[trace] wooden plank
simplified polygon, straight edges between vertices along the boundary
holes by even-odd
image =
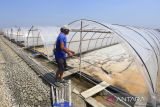
[[[143,107],[146,107],[147,105],[147,103],[139,100],[137,100],[134,105],[134,107],[141,107],[139,106]]]
[[[99,92],[103,90],[110,85],[106,82],[105,81],[101,82],[100,84],[98,84],[95,86],[81,93],[81,95],[85,98],[86,98],[90,97]]]
[[[80,95],[80,93],[75,87],[72,92],[78,95]]]
[[[104,105],[93,98],[91,97],[88,98],[84,100],[92,106],[95,107],[106,107]]]
[[[63,75],[64,78],[69,76],[78,72],[77,70],[73,69],[74,70],[65,71]]]
[[[89,104],[94,107],[105,107],[105,106],[93,98],[94,97],[90,97],[86,99],[83,99]],[[80,95],[80,92],[76,89],[74,88],[72,92],[78,95]]]

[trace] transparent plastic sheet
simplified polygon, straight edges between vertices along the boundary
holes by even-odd
[[[31,28],[28,33],[29,34],[26,39],[25,42],[25,46],[28,47],[33,47],[33,49],[38,52],[39,52],[48,57],[48,59],[51,57],[53,57],[53,50],[56,39],[59,33],[60,28],[58,27],[49,27],[51,26],[43,27],[38,26],[36,27],[31,27]]]
[[[16,42],[24,42],[28,35],[29,29],[30,28],[19,28],[17,32]]]
[[[16,40],[18,28],[17,27],[13,27],[12,29],[11,27],[10,39],[12,40]]]
[[[143,72],[144,74],[144,78],[146,78],[146,81],[148,85],[149,91],[150,89],[150,94],[151,98],[154,98],[155,96],[156,84],[157,80],[158,64],[159,60],[158,56],[159,50],[158,51],[155,42],[153,42],[153,39],[147,36],[147,34],[142,30],[131,27],[129,27],[129,28],[125,26],[117,25],[118,26],[116,29],[114,25],[113,28],[120,31],[123,36],[133,47],[138,53],[136,54],[139,54],[139,58],[136,59],[138,59],[140,58],[143,63],[142,66],[143,68],[145,64],[145,68]],[[128,33],[132,31],[135,33]],[[133,52],[134,51],[130,52],[133,53]],[[122,30],[125,29],[127,30]],[[146,68],[146,72],[145,70]],[[129,36],[126,36],[127,35]],[[132,38],[133,37],[135,38]]]
[[[42,38],[38,35],[40,34],[40,30],[36,27],[31,27],[29,30],[28,34],[25,41],[25,46],[28,47],[34,47],[38,46],[43,45]]]
[[[155,85],[157,76],[158,68],[158,60],[157,58],[158,56],[155,49],[153,49],[157,47],[151,46],[154,44],[151,44],[152,40],[151,38],[147,38],[147,35],[141,30],[138,31],[137,28],[135,31],[135,28],[130,29],[130,27],[128,28],[122,27],[122,29],[125,29],[125,31],[120,31],[123,32],[124,35],[129,35],[125,37],[129,39],[126,40],[130,40],[129,41],[132,45],[133,47],[134,45],[134,49],[136,49],[138,53],[141,57],[144,62],[147,63],[149,61],[155,64],[149,64],[151,63],[146,64],[146,66],[149,72],[150,77],[151,75],[151,80],[147,80],[149,81],[153,81],[152,85],[153,84],[154,86],[153,87],[155,90]],[[132,32],[134,33],[129,33]],[[151,56],[153,57],[148,57]],[[128,32],[127,30],[128,29]],[[125,32],[127,33],[124,33]],[[149,59],[150,58],[152,59]]]
[[[97,23],[94,21],[86,20],[82,20],[83,22],[83,24],[82,29],[84,26],[84,29],[98,29],[99,31],[103,31],[107,30],[112,32],[112,33],[116,35],[113,35],[119,39],[118,43],[119,42],[122,41],[126,44],[124,46],[128,51],[136,60],[137,61],[137,65],[140,71],[139,70],[139,75],[142,75],[142,77],[145,81],[146,87],[148,87],[148,91],[150,92],[150,96],[152,98],[154,98],[155,94],[157,79],[157,73],[159,70],[159,47],[158,40],[155,41],[154,39],[156,39],[153,35],[153,34],[158,36],[160,34],[153,30],[149,32],[152,32],[149,36],[146,32],[148,32],[146,29],[141,29],[134,27],[125,26],[117,25],[113,25],[105,24],[104,26],[101,24]],[[96,42],[97,44],[96,40],[93,40],[94,37],[89,35],[91,35],[91,33],[86,35],[86,37],[90,38],[90,40],[91,48],[88,50],[97,49],[93,47],[95,46]],[[69,24],[71,28],[74,28],[81,29],[81,23],[80,25],[81,20]],[[90,43],[83,43],[83,39],[82,41],[82,52],[85,51],[89,51],[84,48],[87,46],[84,46]],[[147,95],[143,95],[147,98],[145,99],[147,100],[149,96]],[[80,39],[77,33],[77,40]],[[73,46],[78,46],[78,42],[77,45],[73,44]],[[106,42],[107,43],[109,42],[109,38]],[[97,36],[96,34],[95,38],[98,39]],[[74,36],[75,36],[75,32],[73,32]],[[82,32],[82,38],[84,34]],[[74,51],[78,52],[80,51],[76,50]],[[71,45],[70,48],[72,48]],[[139,87],[138,84],[137,87]],[[75,38],[73,39],[76,40]],[[70,45],[72,42],[71,40],[71,42]],[[96,47],[99,48],[101,47]],[[109,26],[109,30],[108,28]]]
[[[5,37],[8,38],[10,38],[7,36],[9,36],[8,32],[9,34],[9,28],[4,28],[3,31]]]
[[[53,44],[55,43],[53,42],[55,42],[57,37],[60,32],[59,33],[60,29],[59,27],[40,27],[37,29],[40,29],[40,37],[41,35],[43,42],[46,44],[50,44],[48,45]]]
[[[81,39],[82,43],[81,52],[86,52],[97,49],[104,47],[113,45],[114,44],[118,43],[119,42],[114,40],[114,35],[112,34],[110,34],[110,30],[103,26],[99,24],[93,22],[83,21],[83,24],[82,29],[90,31],[92,32],[82,32],[82,41]],[[81,49],[77,49],[76,47],[73,46],[77,46],[80,47],[80,32],[77,32],[71,31],[75,29],[75,30],[79,30],[81,29],[80,22],[81,21],[74,22],[69,24],[69,28],[71,28],[71,30],[70,34],[68,35],[68,39],[69,45],[67,46],[77,53],[79,53],[79,50]],[[110,41],[110,43],[106,42],[109,41]],[[98,31],[100,32],[97,32]],[[107,33],[104,33],[105,32]]]
[[[10,37],[11,33],[11,29],[8,29],[7,32],[8,36],[7,36],[10,40],[11,38]]]
[[[147,29],[147,31],[153,34],[155,39],[156,39],[157,42],[156,42],[159,48],[159,51],[160,49],[160,32],[158,31],[153,30],[151,29]],[[156,90],[159,96],[160,90],[160,82],[157,82],[157,89]],[[160,81],[160,70],[157,75],[158,75],[158,77],[157,81]],[[158,56],[160,57],[160,51],[159,52]],[[160,67],[160,62],[159,64],[159,69]]]
[[[10,37],[11,33],[11,29],[7,29],[7,32],[8,36],[7,36],[10,40],[11,38]]]
[[[139,32],[142,36],[143,34],[143,36],[148,43],[151,47],[152,48],[152,52],[153,52],[151,56],[153,57],[149,58],[151,59],[146,62],[148,62],[147,66],[150,72],[151,76],[153,79],[152,79],[155,84],[157,80],[155,79],[157,79],[157,75],[159,71],[160,58],[159,53],[159,51],[160,53],[159,48],[156,42],[153,38],[152,36],[154,35],[151,36],[146,34],[142,29],[138,29],[138,30],[135,28],[137,32]],[[150,63],[156,63],[154,65]],[[156,86],[153,87],[156,88]]]
[[[39,35],[42,39],[42,41],[44,45],[44,51],[46,52],[43,52],[47,55],[48,59],[51,57],[53,57],[53,49],[55,46],[54,47],[56,40],[56,39],[58,35],[60,32],[59,33],[60,29],[59,27],[39,27],[40,31],[40,34]]]

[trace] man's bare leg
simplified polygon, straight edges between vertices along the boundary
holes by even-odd
[[[63,72],[60,72],[60,79],[63,80]]]
[[[56,74],[56,80],[61,79],[60,76],[60,71],[57,71]]]

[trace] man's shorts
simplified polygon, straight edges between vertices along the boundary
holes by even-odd
[[[66,59],[62,58],[57,58],[56,61],[58,65],[58,71],[64,72],[66,69],[67,64],[66,63]]]

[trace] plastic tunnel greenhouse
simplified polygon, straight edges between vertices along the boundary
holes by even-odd
[[[17,36],[18,30],[20,28],[16,27],[12,27],[14,28],[11,28],[10,39],[11,40],[15,40]]]
[[[138,73],[137,75],[141,75],[144,80],[138,81],[138,79],[136,84],[136,80],[137,78],[136,76],[133,81],[131,76],[135,74],[131,72],[129,76],[128,74],[128,82],[131,80],[135,83],[131,89],[127,91],[132,93],[130,94],[134,94],[135,93],[130,91],[135,87],[135,88],[139,88],[141,84],[137,85],[139,84],[137,83],[144,82],[143,84],[147,85],[143,87],[147,88],[148,89],[143,89],[141,90],[146,90],[148,91],[148,95],[143,95],[144,93],[135,94],[135,96],[145,96],[145,99],[146,97],[148,101],[151,101],[155,106],[156,100],[156,94],[159,90],[158,89],[158,83],[157,83],[159,75],[160,69],[159,70],[160,64],[160,33],[156,30],[151,29],[147,28],[134,27],[130,26],[118,25],[102,24],[95,21],[87,20],[78,20],[69,24],[72,33],[69,35],[73,35],[74,36],[70,36],[68,47],[75,50],[77,52],[86,52],[92,50],[98,49],[116,44],[121,44],[133,58],[134,59],[139,72]],[[78,47],[79,46],[78,50],[76,47]]]
[[[57,34],[58,36],[59,30],[61,28],[57,27],[33,27],[29,32],[29,34],[26,39],[26,44],[25,46],[36,52],[38,52],[48,58],[48,59],[53,56],[53,52],[54,44],[56,40]]]
[[[26,39],[27,37],[29,32],[29,28],[19,28],[21,27],[17,28],[19,27],[16,27],[12,28],[8,28],[4,29],[4,33],[5,37],[9,39],[9,40],[20,44],[24,46],[25,45],[25,41],[28,39]]]
[[[17,35],[17,28],[5,28],[4,31],[5,37],[11,40],[14,38],[13,35]]]
[[[25,45],[24,42],[25,44],[26,37],[28,36],[28,32],[29,32],[28,28],[19,28],[17,31],[17,35],[15,37],[15,42],[24,44]]]
[[[67,37],[67,47],[71,49],[77,53],[76,57],[72,59],[68,59],[68,65],[82,69],[81,71],[94,77],[102,80],[107,82],[116,87],[118,87],[125,91],[134,96],[143,97],[145,100],[138,102],[139,104],[144,103],[151,103],[156,106],[156,93],[160,92],[160,84],[156,81],[159,81],[160,77],[159,73],[160,71],[160,32],[157,30],[149,28],[137,27],[129,26],[125,25],[111,24],[103,24],[95,21],[83,19],[81,20],[77,20],[70,23],[68,25],[70,29],[70,33]],[[60,27],[32,27],[29,29],[17,29],[19,37],[21,35],[17,41],[24,41],[24,46],[31,49],[44,55],[49,59],[53,57],[53,49],[55,46],[55,42],[57,37],[59,33]],[[17,33],[15,32],[10,35],[9,39],[13,39],[13,35],[17,35]],[[5,31],[6,36],[10,34],[10,32],[7,28]],[[16,31],[13,28],[11,32]],[[122,66],[128,66],[125,68]],[[88,67],[87,65],[91,65]],[[106,71],[105,73],[102,71]],[[120,71],[118,70],[123,69]]]

